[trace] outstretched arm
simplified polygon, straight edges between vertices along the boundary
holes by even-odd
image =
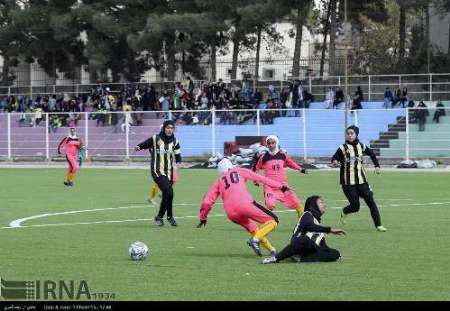
[[[205,221],[206,220],[209,213],[213,207],[215,202],[220,194],[219,185],[219,180],[216,180],[205,195],[202,202],[199,217],[201,221]]]
[[[286,154],[285,165],[285,166],[290,168],[302,172],[300,173],[305,173],[306,171],[303,167],[296,163],[290,156]]]
[[[238,168],[238,170],[239,174],[247,180],[252,180],[256,182],[261,183],[268,186],[281,189],[283,186],[281,183],[260,175],[248,169],[242,168]]]
[[[136,151],[147,149],[151,148],[153,143],[153,138],[154,138],[153,136],[143,142],[137,145],[135,148]]]

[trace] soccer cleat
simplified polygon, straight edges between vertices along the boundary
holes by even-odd
[[[269,256],[271,257],[267,257],[262,260],[262,264],[267,264],[276,263],[277,261],[275,256]]]
[[[148,198],[147,201],[149,203],[156,206],[158,202],[155,200],[151,198]]]
[[[346,214],[342,211],[341,210],[340,222],[343,226],[344,225],[346,224],[346,220],[347,214]]]
[[[171,226],[175,227],[179,226],[178,225],[174,218],[172,216],[171,218],[167,218],[167,220]]]
[[[164,222],[163,219],[157,216],[154,218],[154,220],[157,225],[157,226],[161,227],[164,226]]]
[[[271,252],[270,250],[270,255],[271,257],[275,257],[277,255],[277,251],[276,250],[272,250]]]
[[[381,226],[376,227],[377,231],[382,232],[386,232],[387,230],[384,226],[380,225]]]
[[[291,255],[291,260],[295,262],[300,263],[301,261],[301,256],[299,255],[293,255],[292,257]]]
[[[74,183],[71,181],[70,182],[69,180],[68,185],[72,187],[74,186]]]
[[[250,246],[259,257],[262,257],[261,249],[260,248],[259,241],[257,241],[253,238],[249,238],[251,239],[247,240],[247,245]]]
[[[68,181],[64,181],[64,185],[66,186],[70,186],[69,182]]]

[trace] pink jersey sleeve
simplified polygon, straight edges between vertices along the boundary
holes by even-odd
[[[213,185],[209,188],[208,192],[205,195],[202,202],[200,212],[200,217],[199,215],[200,220],[206,220],[209,213],[214,205],[214,204],[216,200],[220,194],[219,184],[219,180],[216,180]]]
[[[249,179],[265,185],[269,186],[273,188],[281,188],[282,184],[279,182],[260,175],[250,170],[243,168],[237,168],[239,174],[247,180]]]
[[[285,166],[296,170],[301,171],[303,168],[292,159],[289,155],[285,154],[286,158],[285,159]]]

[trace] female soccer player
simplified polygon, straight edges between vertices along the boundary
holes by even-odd
[[[61,148],[65,147],[65,156],[68,163],[68,169],[64,179],[64,185],[69,186],[73,186],[73,180],[75,179],[79,165],[78,160],[77,154],[83,146],[82,142],[77,136],[77,132],[75,127],[71,127],[69,130],[69,135],[62,139],[58,146],[58,154],[61,155]]]
[[[289,167],[302,173],[307,174],[307,171],[290,158],[287,153],[279,148],[278,136],[271,135],[266,138],[266,143],[269,151],[260,155],[254,167],[254,171],[257,172],[261,169],[265,171],[265,176],[273,180],[280,182],[284,185],[288,186],[287,176],[285,167]],[[279,189],[275,189],[265,184],[264,189],[265,206],[271,210],[275,208],[277,201],[281,202],[287,208],[296,210],[299,217],[303,211],[303,205],[295,193],[291,190],[282,193]]]
[[[287,258],[291,258],[298,262],[330,262],[337,261],[340,257],[340,251],[328,247],[324,240],[327,233],[339,235],[343,235],[347,234],[344,230],[327,227],[320,225],[321,217],[326,212],[326,205],[323,199],[319,196],[311,196],[306,200],[305,207],[305,211],[298,221],[294,229],[291,241],[281,252],[275,255],[264,259],[262,263],[266,264],[277,263]]]
[[[235,167],[228,158],[223,158],[218,165],[220,176],[213,184],[205,195],[200,210],[200,222],[198,228],[206,225],[208,215],[218,197],[221,196],[223,203],[223,207],[228,218],[233,222],[240,225],[253,236],[246,243],[254,250],[257,255],[261,256],[260,244],[273,255],[276,253],[275,248],[271,245],[266,236],[277,227],[278,223],[277,216],[256,202],[248,191],[245,184],[246,180],[251,180],[265,184],[281,191],[286,191],[289,189],[281,183],[257,174],[248,169]],[[255,222],[262,224],[259,229]]]
[[[135,147],[135,151],[149,149],[151,156],[151,166],[150,166],[152,177],[154,181],[162,192],[162,198],[159,211],[157,215],[154,219],[155,223],[160,227],[164,226],[163,218],[167,211],[167,220],[171,226],[176,227],[178,225],[173,216],[173,200],[174,196],[173,187],[173,175],[174,163],[181,163],[181,151],[179,141],[174,137],[175,123],[170,120],[166,120],[163,125],[160,133],[154,135],[145,141],[139,144]]]
[[[381,224],[381,220],[378,208],[374,200],[372,189],[368,183],[364,167],[363,155],[369,155],[375,167],[376,174],[381,174],[380,166],[376,157],[372,150],[368,147],[360,142],[358,138],[359,130],[357,126],[351,125],[346,130],[346,142],[340,146],[332,158],[332,163],[337,166],[340,162],[340,181],[342,189],[350,204],[343,209],[341,215],[341,222],[345,224],[345,219],[348,214],[358,212],[360,208],[360,197],[362,197],[369,208],[374,223],[377,230],[384,233],[387,229]]]

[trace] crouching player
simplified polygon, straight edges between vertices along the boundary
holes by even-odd
[[[228,218],[233,222],[240,225],[253,236],[246,243],[254,250],[257,255],[262,256],[260,246],[260,244],[274,256],[277,252],[266,237],[266,236],[278,226],[278,219],[276,215],[257,203],[248,191],[245,182],[251,180],[264,184],[283,191],[288,191],[287,187],[278,182],[257,174],[247,169],[235,167],[228,158],[223,158],[218,165],[220,176],[213,184],[205,195],[200,210],[200,222],[198,228],[206,225],[207,221],[207,217],[218,197],[221,196],[224,209]],[[262,224],[259,229],[255,222]]]
[[[339,235],[343,235],[347,234],[344,230],[327,227],[320,225],[321,216],[325,213],[326,207],[325,203],[320,196],[311,196],[306,200],[304,212],[298,221],[294,229],[290,244],[285,247],[282,251],[274,256],[265,258],[262,263],[266,264],[273,263],[277,263],[287,258],[291,258],[299,262],[330,262],[337,261],[340,257],[339,251],[328,247],[324,240],[327,233]]]
[[[266,138],[266,143],[269,151],[261,154],[253,168],[255,172],[259,172],[260,168],[264,170],[265,176],[271,179],[282,183],[283,185],[288,186],[288,182],[285,167],[289,167],[302,173],[307,174],[307,171],[290,158],[285,151],[279,149],[279,145],[278,136],[271,135]],[[265,204],[268,209],[273,210],[275,207],[278,200],[280,202],[286,207],[290,209],[294,209],[297,211],[299,218],[302,213],[304,208],[300,200],[295,193],[291,190],[282,193],[279,189],[274,188],[269,185],[264,185],[264,192]]]

